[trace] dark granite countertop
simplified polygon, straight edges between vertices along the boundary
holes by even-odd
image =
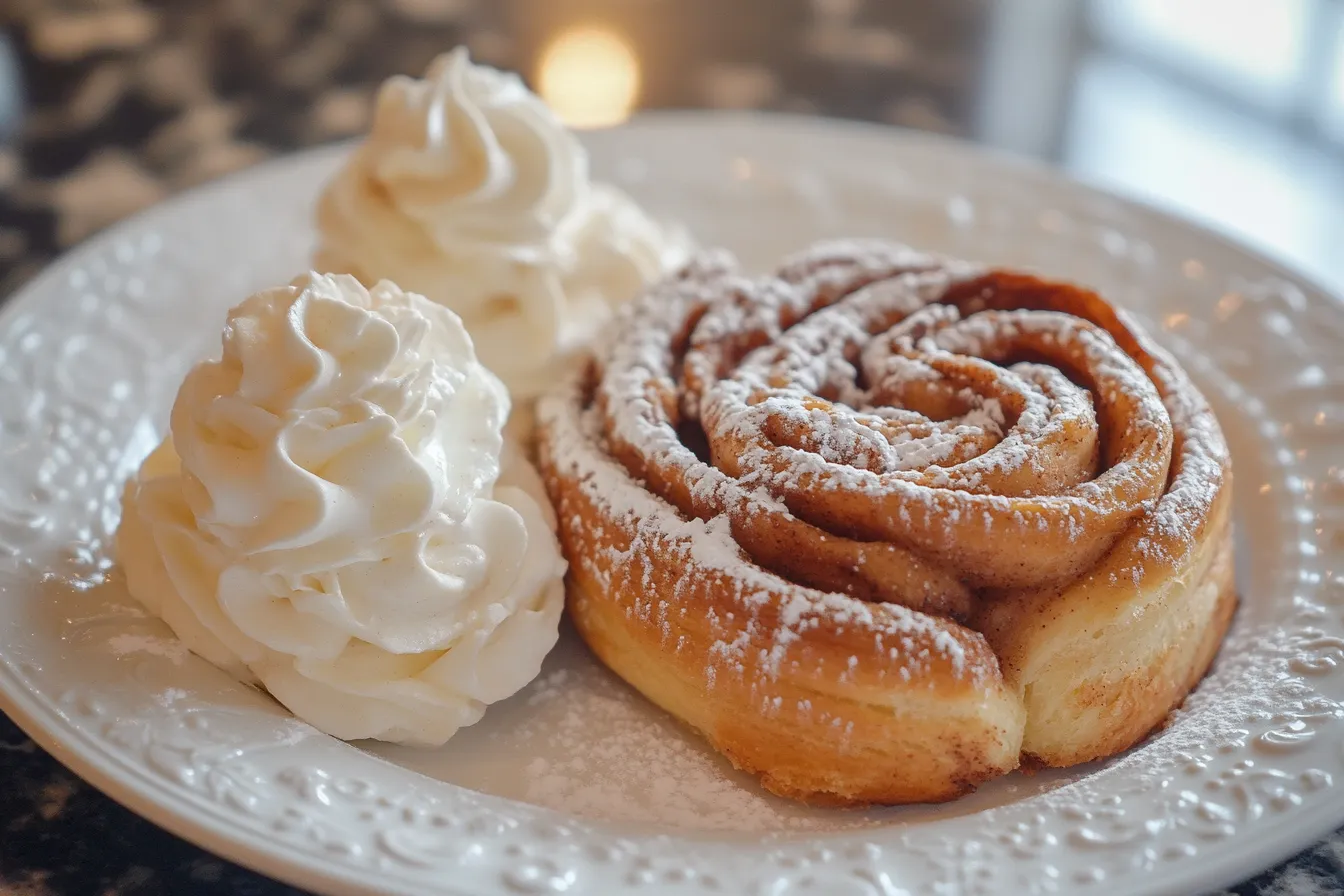
[[[848,0],[199,0],[3,0],[0,4],[0,301],[67,248],[99,229],[178,190],[297,148],[355,135],[365,127],[376,84],[395,72],[419,72],[436,53],[461,42],[470,45],[476,58],[530,74],[544,42],[567,23],[601,21],[624,33],[640,53],[643,107],[761,108],[859,118],[949,133],[1037,156],[1103,181],[1108,171],[1079,162],[1082,56],[1098,50],[1073,0],[944,0],[940,3]],[[298,892],[213,857],[146,822],[77,780],[0,715],[0,894],[281,894]],[[1321,896],[1344,893],[1344,837],[1337,836],[1231,891],[1249,896]],[[1272,246],[1330,281],[1339,261],[1290,244]],[[1330,183],[1339,184],[1344,160],[1310,139],[1302,151],[1324,156]],[[1186,198],[1186,211],[1219,214]]]

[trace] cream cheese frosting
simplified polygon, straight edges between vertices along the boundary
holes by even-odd
[[[549,387],[609,318],[614,307],[634,297],[646,284],[684,263],[692,247],[686,232],[654,222],[621,190],[590,180],[587,154],[578,140],[516,75],[472,64],[464,48],[435,59],[423,78],[393,77],[380,89],[371,133],[325,189],[316,212],[320,241],[315,263],[321,269],[352,274],[367,284],[386,277],[456,311],[467,325],[483,363],[502,378],[516,400],[526,401]]]
[[[353,277],[309,274],[290,285],[257,293],[229,313],[221,358],[199,364],[186,376],[172,410],[170,433],[125,489],[117,550],[132,595],[169,625],[189,649],[244,681],[260,684],[298,716],[336,737],[437,745],[481,717],[487,705],[513,694],[534,678],[557,637],[565,568],[554,533],[554,518],[533,468],[505,450],[501,432],[510,407],[503,384],[478,362],[462,322],[449,310],[385,281],[368,290]]]

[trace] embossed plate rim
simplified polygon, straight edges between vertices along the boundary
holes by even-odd
[[[132,809],[210,850],[297,885],[319,886],[327,892],[424,892],[426,876],[320,859],[316,853],[284,845],[257,825],[249,826],[185,786],[176,786],[99,740],[90,728],[71,722],[49,697],[31,691],[15,660],[5,654],[0,663],[0,706],[59,760]],[[1253,269],[1301,286],[1318,297],[1329,294],[1276,262],[1242,248],[1223,235],[1182,222],[1162,212],[1079,185],[1023,160],[993,156],[954,141],[925,135],[903,134],[875,126],[781,116],[672,113],[651,115],[622,130],[592,136],[595,148],[617,153],[624,143],[656,145],[660,140],[688,141],[696,131],[705,144],[743,142],[758,150],[779,141],[794,141],[816,152],[847,143],[889,153],[894,160],[935,152],[944,155],[949,167],[1025,180],[1106,206],[1106,214],[1127,215],[1156,230],[1184,235],[1222,255],[1238,257]],[[916,859],[901,853],[901,837],[864,832],[789,838],[772,842],[795,847],[801,858],[786,865],[784,849],[772,853],[756,882],[759,892],[777,892],[830,873],[833,863],[853,861],[844,879],[867,886],[871,892],[899,892],[901,883],[942,885],[944,893],[979,893],[975,881],[959,883],[932,871],[906,879]],[[112,253],[122,240],[198,213],[256,186],[331,164],[344,148],[337,145],[278,160],[183,195],[120,224],[75,250],[42,274],[0,312],[0,333],[61,287],[62,279],[85,260]],[[1142,877],[1127,872],[1108,883],[1122,883],[1127,892],[1189,892],[1190,886],[1227,883],[1251,873],[1305,845],[1344,820],[1344,802],[1318,799],[1305,805],[1290,802],[1292,824],[1261,825],[1252,849],[1234,850],[1212,870],[1204,860],[1189,860]],[[618,837],[584,821],[559,827],[555,813],[528,808],[518,812],[539,824],[522,832],[538,842],[511,859],[519,863],[524,855],[541,859],[512,877],[495,875],[488,884],[460,889],[443,876],[452,869],[446,861],[432,880],[436,892],[480,892],[501,886],[534,891],[573,889],[584,879],[568,877],[573,871],[546,858],[563,854],[560,846],[547,845],[546,836],[592,845]],[[712,870],[692,866],[712,854],[701,837],[645,839],[612,862],[629,862],[628,882],[645,882],[653,892],[703,891],[694,873],[706,877]],[[22,595],[22,584],[0,563],[0,592]],[[385,808],[411,814],[431,812],[437,803],[415,804],[409,800]],[[317,777],[294,782],[295,787],[334,788],[335,779]],[[654,870],[668,862],[692,865],[690,876]],[[283,723],[273,709],[256,714],[285,736]],[[503,800],[483,797],[475,801],[486,819]],[[867,840],[892,839],[897,848],[885,856]],[[959,836],[957,820],[946,819],[931,826]],[[1032,877],[1039,892],[1052,892],[1050,879]],[[960,854],[947,853],[945,862],[976,865]],[[597,860],[569,856],[573,867]],[[1344,633],[1344,626],[1332,620],[1335,633]],[[1328,310],[1339,316],[1340,306],[1332,302]],[[265,706],[258,698],[247,709]],[[496,862],[506,862],[501,846]]]

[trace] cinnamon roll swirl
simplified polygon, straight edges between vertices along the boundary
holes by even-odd
[[[1018,766],[1024,758],[1059,767],[1112,755],[1143,739],[1184,698],[1210,664],[1232,615],[1231,470],[1225,442],[1211,410],[1176,362],[1128,317],[1089,290],[872,241],[815,245],[763,279],[745,276],[727,253],[706,253],[628,308],[584,375],[541,402],[540,457],[570,563],[569,608],[582,636],[607,665],[651,699],[702,732],[717,749],[776,793],[816,803],[901,803],[950,799]]]

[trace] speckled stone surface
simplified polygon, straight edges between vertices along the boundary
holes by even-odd
[[[367,121],[372,91],[390,73],[419,71],[439,51],[465,41],[478,59],[528,72],[547,37],[569,22],[601,20],[624,32],[641,53],[644,107],[764,108],[859,118],[969,136],[989,18],[988,3],[967,0],[864,2],[856,0],[516,0],[0,0],[0,302],[62,251],[100,229],[173,193],[283,152],[360,133]],[[77,780],[0,715],[0,896],[173,894],[281,896],[300,892],[215,858],[146,822]],[[1344,893],[1344,836],[1339,835],[1232,890],[1239,896],[1326,896]]]

